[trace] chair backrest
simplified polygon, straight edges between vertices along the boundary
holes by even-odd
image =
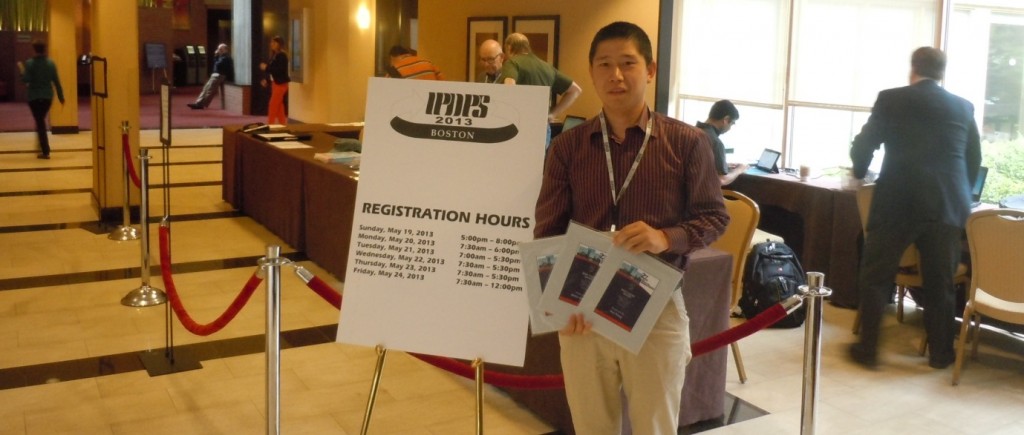
[[[867,232],[867,225],[875,184],[865,184],[858,189],[856,193],[856,198],[858,210],[860,217],[863,231],[866,236]],[[900,263],[901,268],[915,268],[919,261],[919,252],[915,244],[911,244],[904,252],[901,258]]]
[[[974,212],[967,220],[966,229],[972,264],[972,275],[970,299],[974,300],[976,289],[980,289],[996,298],[1015,303],[1024,303],[1024,257],[1019,252],[1024,243],[1024,211],[1013,209],[993,209]]]
[[[732,254],[733,258],[732,267],[732,283],[733,293],[731,306],[735,307],[742,293],[742,275],[746,258],[754,232],[758,224],[760,213],[758,205],[748,197],[740,193],[723,189],[722,193],[727,211],[730,217],[730,221],[721,237],[710,245],[714,248]]]

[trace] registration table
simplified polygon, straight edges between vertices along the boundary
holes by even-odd
[[[342,165],[321,163],[313,159],[313,153],[328,151],[337,137],[358,137],[359,129],[317,125],[289,125],[292,132],[310,132],[311,139],[303,142],[314,148],[280,149],[240,131],[240,126],[224,127],[223,199],[269,229],[294,248],[305,251],[310,259],[343,281],[359,174]],[[684,280],[683,294],[690,321],[690,337],[695,342],[729,328],[731,258],[729,254],[709,248],[692,254]],[[685,386],[682,392],[681,425],[723,416],[727,357],[727,350],[723,348],[694,359],[688,366]],[[554,426],[571,433],[571,419],[563,390],[508,390],[511,396]],[[548,334],[528,339],[525,367],[491,367],[497,370],[526,374],[561,374],[557,334]]]
[[[340,279],[344,278],[358,174],[344,165],[322,163],[313,158],[314,153],[330,151],[336,139],[341,137],[358,138],[361,129],[357,127],[342,127],[314,124],[288,125],[291,132],[309,134],[310,138],[302,143],[313,147],[296,149],[282,149],[240,131],[240,126],[225,127],[223,131],[223,199],[264,226],[294,248],[305,252],[310,259]]]
[[[731,254],[708,248],[693,254],[684,277],[683,295],[690,322],[690,336],[693,343],[712,336],[729,328],[729,313],[731,298],[730,280],[731,274]],[[697,422],[720,417],[724,413],[727,354],[725,347],[693,359],[687,367],[681,405],[680,425],[684,426]],[[572,433],[571,417],[563,390],[523,390],[509,389],[509,395],[549,423],[567,433]],[[557,332],[528,338],[526,360],[523,368],[500,368],[504,372],[541,375],[561,373]]]
[[[747,174],[740,175],[728,188],[747,195],[759,205],[761,213],[760,229],[783,237],[785,241],[797,254],[805,271],[816,271],[826,274],[826,285],[834,291],[830,299],[834,305],[850,308],[857,307],[857,272],[859,268],[859,250],[861,234],[861,224],[854,191],[841,189],[839,177],[814,179],[804,182],[790,175],[780,174]]]

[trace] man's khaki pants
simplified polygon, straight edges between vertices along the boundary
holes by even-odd
[[[681,293],[677,290],[661,314],[639,354],[635,355],[600,335],[592,332],[586,335],[560,336],[561,360],[565,380],[566,392],[575,430],[579,434],[592,435],[617,434],[621,433],[622,417],[621,389],[628,401],[629,417],[633,433],[640,435],[676,434],[686,365],[691,357],[688,320]]]

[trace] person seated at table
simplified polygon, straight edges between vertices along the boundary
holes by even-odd
[[[399,45],[395,45],[390,49],[389,54],[391,64],[387,71],[386,77],[393,78],[427,80],[444,80],[444,77],[440,70],[430,61],[418,56],[414,50]]]
[[[731,183],[741,174],[748,169],[748,165],[743,163],[731,165],[726,162],[725,153],[725,148],[720,136],[728,132],[739,118],[739,114],[735,105],[728,100],[719,100],[711,107],[707,120],[703,122],[698,121],[696,126],[704,131],[710,138],[715,161],[715,166],[722,186],[727,185]]]

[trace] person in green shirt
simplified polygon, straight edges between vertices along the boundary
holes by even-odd
[[[52,104],[55,89],[60,103],[64,104],[65,100],[56,67],[53,61],[46,56],[46,44],[38,40],[31,43],[36,54],[37,55],[23,63],[18,61],[18,65],[22,81],[28,85],[28,103],[36,124],[36,130],[41,151],[37,158],[44,159],[49,159],[50,149],[47,136],[46,117]]]
[[[551,95],[549,103],[547,134],[545,149],[550,145],[551,135],[550,124],[560,118],[582,93],[582,89],[574,80],[543,60],[538,57],[532,52],[529,39],[522,33],[513,33],[505,39],[505,49],[506,55],[500,71],[502,83],[509,85],[528,85],[545,86],[549,88]]]

